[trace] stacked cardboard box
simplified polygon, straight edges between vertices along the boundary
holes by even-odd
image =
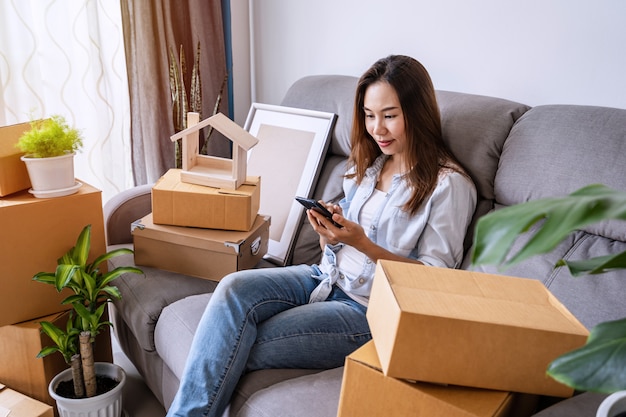
[[[55,374],[66,367],[61,354],[56,354],[42,359],[35,357],[42,347],[52,345],[52,341],[40,333],[39,322],[45,320],[61,324],[67,319],[65,311],[69,306],[60,304],[62,300],[69,295],[69,291],[57,292],[53,286],[41,284],[32,279],[37,272],[56,270],[57,259],[74,245],[79,234],[86,225],[91,224],[91,245],[89,258],[93,259],[106,251],[101,191],[84,183],[74,195],[52,198],[37,198],[24,189],[0,198],[0,279],[3,290],[0,296],[0,380],[10,388],[37,400],[52,404],[52,399],[48,396],[47,385]],[[111,346],[105,334],[98,342],[101,347],[96,359],[111,361]]]
[[[0,385],[0,416],[17,417],[54,417],[53,409],[51,406],[36,400],[28,397],[1,384]]]
[[[25,164],[20,158],[23,154],[16,147],[19,137],[26,131],[30,130],[30,123],[23,123],[8,126],[0,127],[0,198],[16,192],[27,189],[31,186]]]
[[[64,311],[44,317],[16,324],[0,327],[0,380],[9,387],[40,401],[54,406],[54,401],[48,394],[48,384],[55,375],[68,367],[61,354],[57,353],[41,358],[36,357],[42,348],[53,345],[52,341],[40,331],[40,321],[49,321],[61,328],[65,328],[69,313]],[[112,352],[109,331],[104,331],[98,335],[94,349],[94,356],[96,361],[105,362],[112,362]]]
[[[219,280],[229,273],[254,267],[268,251],[270,217],[258,214],[260,203],[260,177],[252,176],[236,189],[219,188],[184,182],[181,169],[171,169],[152,187],[152,213],[134,223],[132,230],[135,252],[134,257],[136,265],[153,267],[206,279]]]
[[[546,376],[545,372],[550,362],[560,355],[585,344],[589,332],[539,281],[390,261],[379,261],[367,313],[367,317],[373,337],[373,343],[347,358],[340,404],[340,416],[360,415],[363,406],[374,408],[383,401],[382,392],[386,395],[385,403],[400,410],[429,410],[422,415],[471,416],[508,416],[508,395],[514,392],[517,399],[523,394],[530,398],[540,395],[567,397],[573,395],[573,390]],[[358,392],[364,403],[357,404],[353,392]],[[526,409],[517,405],[514,410]],[[464,404],[459,409],[458,400]]]
[[[101,194],[100,190],[84,183],[76,194],[55,198],[36,198],[25,190],[0,198],[0,280],[3,290],[0,296],[0,326],[22,322],[61,311],[69,307],[59,304],[70,293],[64,292],[58,293],[52,286],[39,283],[31,280],[35,274],[42,271],[55,271],[57,259],[74,245],[79,234],[86,225],[91,224],[92,241],[90,255],[92,259],[106,251]]]
[[[267,251],[269,236],[270,217],[257,215],[251,229],[243,232],[239,231],[173,226],[154,224],[153,215],[149,214],[133,224],[134,255],[136,265],[148,266],[189,275],[201,278],[218,281],[230,272],[254,267],[263,257]]]
[[[260,177],[247,177],[247,181],[236,189],[223,189],[194,184],[182,181],[180,169],[171,169],[157,181],[152,190],[152,212],[154,224],[195,227],[226,230],[249,231],[255,222],[260,203]]]

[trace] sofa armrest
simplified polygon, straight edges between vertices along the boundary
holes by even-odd
[[[112,198],[103,206],[105,230],[107,245],[112,245],[132,243],[131,223],[143,217],[151,212],[151,191],[153,184],[145,184],[120,192]]]

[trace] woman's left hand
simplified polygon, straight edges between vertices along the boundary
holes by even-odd
[[[336,205],[326,205],[333,215],[332,220],[343,227],[337,227],[328,219],[321,214],[313,210],[307,210],[308,219],[314,229],[326,243],[333,245],[341,242],[359,249],[359,242],[365,241],[369,240],[365,234],[364,230],[359,224],[346,219],[342,214],[341,208]]]

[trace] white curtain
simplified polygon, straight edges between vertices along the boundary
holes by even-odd
[[[63,115],[71,125],[82,131],[85,145],[75,158],[75,173],[77,178],[103,191],[103,203],[117,193],[134,185],[131,162],[129,96],[121,18],[120,1],[107,0],[1,0],[0,5],[0,125],[8,125],[57,114]]]

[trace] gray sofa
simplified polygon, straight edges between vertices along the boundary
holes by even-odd
[[[539,198],[563,195],[590,183],[601,183],[626,191],[626,110],[586,106],[558,105],[530,106],[503,99],[452,92],[438,91],[445,140],[474,179],[480,195],[475,219],[491,210]],[[145,276],[128,275],[116,280],[124,298],[115,302],[112,314],[116,335],[124,351],[140,372],[158,399],[167,407],[175,394],[194,330],[216,283],[145,267]],[[626,316],[626,305],[623,301],[626,285],[625,272],[614,272],[598,277],[572,278],[565,269],[553,269],[556,260],[565,257],[573,259],[626,250],[626,224],[616,222],[592,226],[571,236],[550,254],[533,258],[503,273],[487,267],[479,270],[541,280],[589,329],[599,322]],[[231,403],[230,415],[251,416],[335,416],[337,409],[343,368],[323,371],[291,369],[258,371],[244,376]],[[315,192],[315,199],[336,200],[341,196],[341,179],[349,149],[349,135],[356,78],[347,76],[308,76],[296,82],[288,91],[282,105],[331,112],[339,115]],[[105,216],[108,245],[131,244],[130,223],[151,211],[149,184],[122,193],[105,204]],[[582,394],[543,410],[537,416],[563,416],[590,415],[588,410],[595,409],[603,396]],[[316,262],[320,256],[317,237],[303,218],[291,263]],[[117,265],[132,262],[132,257],[115,258]],[[462,268],[471,267],[466,260]],[[471,231],[466,242],[471,243]]]

